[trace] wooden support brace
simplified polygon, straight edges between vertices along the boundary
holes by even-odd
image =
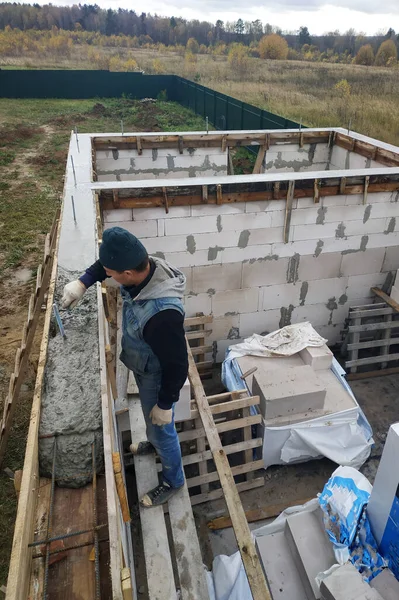
[[[379,297],[397,312],[399,312],[399,304],[384,292],[380,289],[376,287],[372,287],[374,288],[371,288],[372,293],[373,293]]]
[[[115,367],[115,358],[114,354],[111,349],[110,345],[107,344],[105,347],[105,351],[107,366],[107,371],[109,382],[110,382],[113,399],[115,401],[117,398],[116,372]]]
[[[37,270],[36,282],[35,293],[35,297],[37,297],[39,295],[41,287],[42,281],[42,265],[40,264]]]
[[[164,187],[162,188],[163,192],[164,201],[165,211],[167,215],[169,213],[169,209],[168,200],[167,191],[166,187]]]
[[[227,140],[226,135],[223,135],[221,141],[221,148],[222,152],[225,152],[226,150],[227,144]]]
[[[304,135],[302,131],[299,135],[299,147],[302,148],[303,148],[304,144]]]
[[[202,203],[207,204],[208,202],[208,187],[207,185],[203,185],[202,188]]]
[[[119,193],[117,189],[114,189],[113,192],[113,204],[115,208],[118,208],[120,206]]]
[[[279,199],[280,183],[281,182],[275,182],[273,188],[273,199]]]
[[[365,179],[364,187],[363,202],[364,206],[367,203],[368,189],[369,188],[370,176],[366,176]]]
[[[292,210],[292,206],[293,202],[295,186],[295,181],[290,181],[289,183],[286,202],[285,220],[284,225],[284,243],[288,243],[289,239]]]
[[[340,180],[339,191],[341,195],[343,195],[345,194],[346,186],[346,177],[342,177]]]
[[[254,167],[253,172],[253,174],[259,174],[265,157],[266,151],[266,147],[267,146],[263,145],[259,147],[258,153]]]
[[[217,202],[215,202],[219,205],[222,204],[223,200],[222,193],[222,188],[221,184],[217,184],[216,189]]]
[[[119,452],[112,452],[112,460],[117,491],[118,496],[120,503],[123,519],[125,523],[131,521],[129,508],[126,494],[126,490],[123,479],[121,463],[120,456]]]
[[[142,155],[142,147],[141,138],[139,136],[136,138],[137,150],[138,154],[141,155]]]
[[[178,149],[180,154],[183,154],[183,138],[184,137],[180,136],[178,138]]]
[[[270,146],[270,135],[268,132],[265,136],[265,145],[266,151],[269,150]]]
[[[320,190],[321,184],[319,179],[315,179],[314,182],[314,203],[319,203],[320,199]]]
[[[133,593],[131,575],[129,568],[126,567],[121,569],[121,584],[123,600],[134,600]]]

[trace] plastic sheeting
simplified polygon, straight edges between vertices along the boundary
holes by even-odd
[[[351,395],[355,402],[355,406],[349,409],[302,422],[278,427],[264,427],[263,459],[265,468],[274,465],[308,461],[317,458],[327,457],[338,465],[360,468],[370,455],[371,447],[374,442],[372,435],[372,430],[350,387],[344,378],[345,372],[337,361],[333,358],[332,371],[342,385]],[[222,380],[226,388],[230,391],[241,389],[246,386],[241,377],[242,373],[237,360],[236,346],[232,346],[222,366]],[[253,338],[248,338],[247,343]]]

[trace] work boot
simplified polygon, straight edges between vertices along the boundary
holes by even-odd
[[[173,488],[165,482],[164,482],[159,485],[150,491],[141,498],[140,503],[143,507],[148,508],[161,505],[167,502],[182,486],[178,488]]]
[[[143,441],[136,443],[132,443],[129,447],[129,448],[133,455],[137,456],[141,456],[148,455],[152,453],[155,453],[155,449],[153,445],[148,441]]]

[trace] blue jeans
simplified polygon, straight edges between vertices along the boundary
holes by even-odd
[[[172,423],[166,425],[160,426],[152,424],[150,417],[150,413],[152,409],[157,403],[158,395],[161,385],[160,377],[156,375],[150,375],[146,376],[135,373],[135,377],[139,391],[142,408],[146,424],[147,438],[155,448],[161,460],[163,480],[173,488],[181,487],[184,483],[184,474],[182,465],[180,445],[174,422],[174,406],[173,411]]]

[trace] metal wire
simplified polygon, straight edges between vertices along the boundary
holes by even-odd
[[[93,540],[91,540],[91,541],[83,543],[78,543],[65,548],[54,550],[50,552],[50,556],[58,554],[67,551],[81,548],[89,546],[93,546]],[[43,554],[37,554],[32,556],[32,560],[33,559],[43,558]],[[99,539],[99,543],[104,542],[108,542],[110,538],[104,538],[100,540]]]
[[[49,539],[51,539],[52,521],[53,516],[54,500],[55,478],[56,455],[57,445],[57,439],[54,437],[53,452],[52,475],[51,484],[51,488],[50,503],[48,520],[46,542],[45,572],[44,577],[43,600],[47,600],[48,596],[47,591],[48,586],[49,568],[50,544]]]
[[[58,536],[48,539],[33,542],[28,545],[28,547],[34,547],[42,545],[47,543],[51,543],[55,541],[67,539],[76,536],[82,535],[88,533],[94,532],[94,528],[89,528],[89,529],[73,532],[66,534],[62,534]],[[96,531],[108,526],[107,523],[103,523],[95,527]]]
[[[96,584],[95,596],[96,600],[100,600],[101,595],[100,592],[100,576],[99,553],[99,544],[97,524],[97,479],[96,468],[95,445],[95,440],[92,445],[92,458],[93,480],[93,519],[94,537],[95,559],[95,586]]]

